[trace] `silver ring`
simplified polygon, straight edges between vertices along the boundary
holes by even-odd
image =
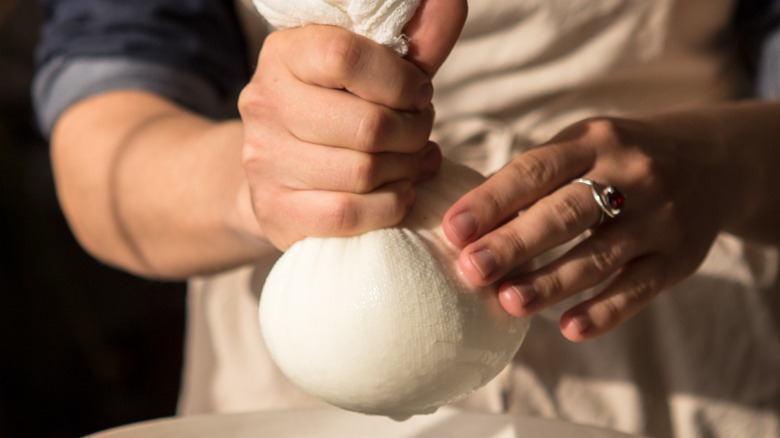
[[[585,178],[576,178],[570,183],[577,183],[586,185],[590,187],[593,197],[601,211],[601,215],[596,225],[600,225],[607,217],[614,218],[620,214],[625,203],[625,196],[619,190],[612,186],[605,186]]]

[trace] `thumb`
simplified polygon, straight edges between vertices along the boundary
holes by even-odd
[[[467,0],[422,0],[415,15],[405,27],[404,32],[410,40],[410,47],[406,58],[415,64],[432,77],[448,56],[459,36],[467,16]]]

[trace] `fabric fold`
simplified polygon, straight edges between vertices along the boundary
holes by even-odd
[[[400,55],[405,55],[408,50],[408,42],[402,33],[404,27],[412,18],[421,0],[258,0],[254,0],[255,7],[274,28],[280,30],[314,24],[333,25],[349,30],[390,48]]]

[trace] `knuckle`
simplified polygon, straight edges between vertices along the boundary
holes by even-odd
[[[329,224],[330,232],[336,235],[343,235],[350,234],[355,231],[360,223],[360,217],[353,198],[345,195],[339,195],[334,197],[330,205],[330,210],[324,214],[325,223]]]
[[[274,145],[278,144],[279,139],[273,140],[269,140],[271,134],[263,124],[258,124],[250,129],[245,124],[244,133],[244,138],[241,150],[241,163],[244,169],[254,168],[256,170],[262,169],[267,163],[275,161],[277,155],[274,151]]]
[[[264,149],[264,142],[258,141],[258,137],[252,133],[246,132],[241,151],[241,164],[244,169],[249,169],[255,166],[261,166],[265,161],[267,157],[267,153]]]
[[[367,193],[375,189],[376,187],[379,175],[379,164],[377,159],[370,155],[362,155],[353,166],[351,172],[351,181],[353,181],[353,191],[356,193]]]
[[[349,33],[337,31],[329,34],[324,42],[326,49],[323,54],[323,58],[320,64],[324,74],[333,78],[347,78],[357,69],[361,62],[363,55],[362,45],[356,37]]]
[[[528,254],[529,245],[521,233],[520,233],[515,229],[509,229],[504,231],[500,237],[503,246],[509,250],[505,261],[511,263],[512,261],[519,260],[524,255]]]
[[[480,214],[481,221],[488,223],[498,221],[503,217],[507,218],[512,215],[516,214],[517,210],[509,208],[512,204],[511,194],[504,190],[498,185],[483,184],[465,195],[464,198],[469,198],[471,203],[480,205],[482,210]]]
[[[481,190],[478,193],[479,201],[485,209],[484,211],[482,220],[489,220],[503,215],[507,204],[509,206],[509,201],[501,192],[488,189],[482,190],[479,187],[475,190]],[[513,244],[518,245],[523,243],[519,241],[517,241]]]
[[[402,72],[399,72],[400,74],[389,75],[382,83],[382,87],[385,93],[387,100],[395,105],[405,106],[404,104],[413,100],[416,91],[413,87],[412,82],[408,76]]]
[[[527,259],[529,251],[528,250],[529,246],[524,237],[518,230],[508,225],[494,231],[484,240],[496,258],[496,262],[502,271],[509,271],[514,267],[518,266],[521,262]]]
[[[660,280],[654,276],[649,277],[630,279],[626,286],[625,293],[626,308],[639,308],[652,297],[656,295],[661,288],[660,285]]]
[[[552,206],[553,212],[552,223],[559,231],[568,232],[581,229],[581,224],[584,218],[589,216],[588,208],[584,202],[577,197],[566,197],[558,202],[555,202]]]
[[[258,68],[255,69],[255,75],[260,74],[266,69],[264,68],[260,68],[260,66],[264,66],[269,63],[274,62],[280,59],[279,55],[283,55],[290,52],[289,48],[290,44],[289,31],[280,31],[278,32],[271,32],[265,37],[260,51],[256,60]]]
[[[421,115],[427,127],[428,135],[430,132],[433,128],[436,118],[436,109],[433,105],[429,105],[427,108],[421,111]]]
[[[518,179],[525,182],[530,190],[536,192],[544,191],[549,181],[551,181],[557,172],[556,165],[552,161],[536,155],[526,154],[517,160],[514,168]]]
[[[535,287],[539,292],[540,294],[548,299],[553,299],[562,296],[565,292],[565,284],[559,272],[553,271],[544,276],[539,278],[536,282]]]
[[[431,135],[435,120],[435,109],[431,106],[429,108],[411,116],[416,124],[419,128],[415,130],[417,133],[417,143],[424,145],[426,145]]]
[[[623,316],[625,308],[625,302],[615,297],[612,297],[600,303],[603,310],[605,322],[607,327],[611,327],[616,325],[624,319]]]
[[[611,274],[618,268],[622,258],[622,252],[619,245],[600,243],[592,243],[592,250],[588,258],[588,268],[600,276],[605,276]]]
[[[593,118],[587,120],[588,129],[597,139],[606,140],[617,138],[621,130],[618,119],[606,117],[599,117]]]
[[[242,167],[247,168],[253,165],[257,160],[257,154],[255,149],[250,143],[245,141],[241,153]]]
[[[242,89],[238,97],[237,108],[242,120],[253,122],[244,125],[254,126],[267,120],[279,117],[279,110],[274,103],[279,101],[278,96],[274,94],[273,87],[265,86],[261,79],[250,83]]]
[[[277,52],[281,51],[283,43],[278,42],[283,38],[276,36],[282,32],[273,32],[264,40],[263,47],[258,58],[258,65],[251,79],[241,91],[238,97],[238,108],[241,115],[253,113],[255,108],[262,107],[276,100],[274,92],[281,88],[278,84],[283,78],[285,74],[280,69]]]
[[[621,288],[620,292],[603,301],[602,304],[607,320],[612,325],[619,323],[638,312],[660,290],[658,280],[649,277],[640,279],[631,279]]]
[[[252,111],[255,106],[255,102],[262,102],[258,88],[258,87],[250,83],[242,89],[239,95],[237,106],[242,117],[247,117]]]
[[[599,144],[616,145],[632,143],[632,139],[636,137],[636,133],[637,129],[641,129],[636,121],[613,117],[594,117],[583,121],[586,127],[588,134],[592,141]]]
[[[645,186],[653,186],[664,181],[657,178],[658,174],[659,176],[661,165],[657,159],[650,155],[642,153],[636,153],[631,156],[631,159],[628,164],[631,168],[626,171],[636,175],[637,175],[637,179],[642,180]]]
[[[371,152],[380,150],[382,142],[387,136],[392,126],[392,118],[389,112],[379,107],[376,107],[371,110],[364,112],[360,120],[355,136],[355,148],[362,151]]]
[[[421,71],[404,60],[402,64],[398,68],[398,74],[389,75],[386,81],[385,86],[389,100],[397,107],[402,107],[412,109],[420,110],[420,108],[416,108],[418,97],[421,91],[423,84],[429,80]]]
[[[662,291],[664,283],[662,268],[656,267],[650,271],[646,271],[639,275],[632,275],[619,279],[619,284],[613,284],[614,289],[606,298],[599,300],[598,306],[605,322],[605,327],[614,327],[636,314]]]
[[[261,53],[269,51],[278,47],[282,45],[285,38],[286,32],[270,32],[264,39]]]

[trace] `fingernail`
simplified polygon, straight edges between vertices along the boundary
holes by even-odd
[[[430,104],[432,100],[434,92],[433,85],[429,82],[421,87],[418,93],[416,104],[416,108],[419,110],[423,110],[427,108]]]
[[[436,174],[440,167],[442,160],[441,152],[435,144],[432,143],[428,146],[430,149],[423,158],[420,167],[420,178],[424,180],[429,178]]]
[[[580,334],[585,333],[592,325],[592,321],[588,315],[583,313],[573,315],[570,319],[569,325],[573,324]]]
[[[518,296],[522,305],[525,307],[527,307],[536,299],[538,294],[533,286],[524,284],[515,284],[510,287]]]
[[[471,212],[462,212],[450,218],[449,222],[452,230],[461,241],[465,242],[472,238],[476,234],[478,227],[476,218]]]
[[[483,279],[487,279],[494,272],[497,267],[497,262],[491,250],[486,249],[473,252],[469,256],[471,261],[480,273]]]

